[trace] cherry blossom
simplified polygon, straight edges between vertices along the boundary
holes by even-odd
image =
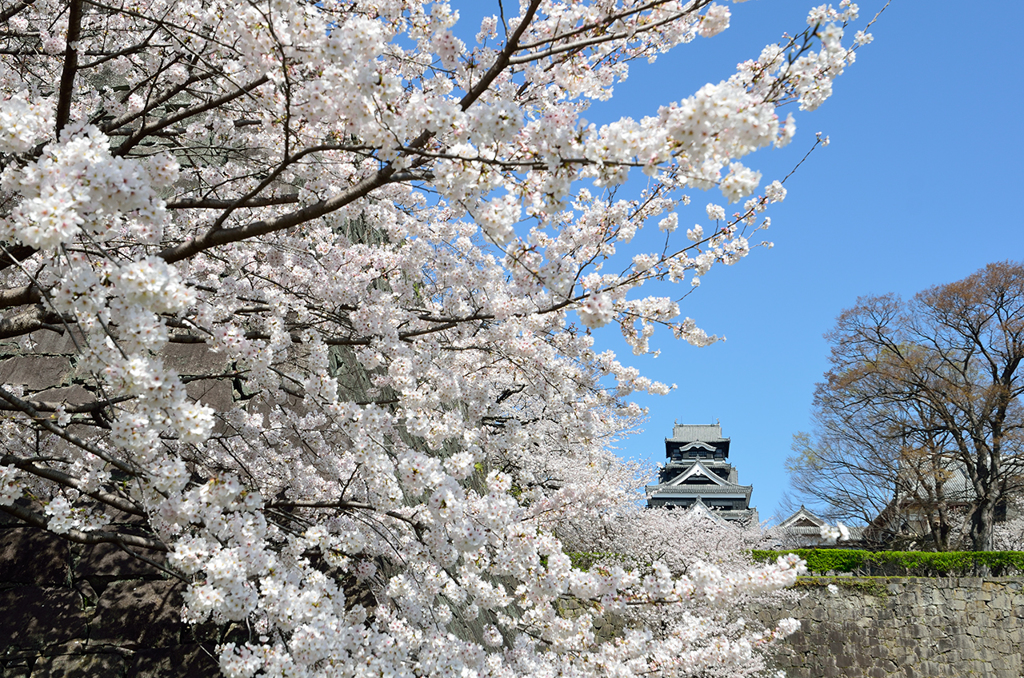
[[[672,391],[600,347],[595,329],[616,325],[634,353],[645,353],[659,328],[697,347],[716,341],[682,313],[676,297],[643,291],[651,281],[696,286],[710,269],[742,261],[771,220],[764,212],[787,195],[781,180],[762,185],[750,154],[797,140],[795,116],[779,106],[814,110],[869,38],[863,25],[849,48],[843,44],[859,10],[847,1],[815,8],[796,34],[751,54],[730,77],[634,117],[593,125],[582,117],[590,104],[613,96],[615,84],[669,50],[728,29],[731,8],[710,2],[522,0],[469,27],[452,4],[419,0],[225,3],[209,0],[102,5],[74,0],[4,2],[0,83],[2,338],[19,340],[20,351],[67,357],[67,383],[0,385],[0,511],[72,539],[167,552],[168,574],[187,583],[183,619],[247,629],[216,649],[225,676],[474,675],[742,675],[757,671],[766,648],[796,627],[755,628],[734,614],[752,598],[792,584],[802,565],[792,558],[756,568],[734,555],[740,541],[724,538],[716,548],[641,557],[660,536],[682,533],[660,514],[632,515],[641,470],[615,456],[614,443],[643,420],[630,394]],[[676,232],[696,191],[710,191],[712,227]],[[570,552],[602,550],[619,554],[588,568],[575,566]],[[594,633],[598,614],[623,621],[614,639]],[[635,177],[647,187],[630,198],[616,190]],[[634,526],[649,546],[627,540],[622,526]],[[637,235],[657,226],[659,247]],[[125,514],[146,529],[121,531]],[[728,218],[721,200],[738,205]]]

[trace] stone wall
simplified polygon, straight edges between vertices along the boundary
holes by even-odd
[[[1024,578],[804,578],[799,588],[807,594],[785,610],[774,610],[767,617],[791,616],[802,620],[801,629],[788,639],[776,655],[776,665],[789,678],[927,678],[952,677],[1021,678],[1024,674],[1020,645],[1024,637]],[[837,593],[831,593],[826,585],[836,583]]]
[[[183,585],[165,577],[161,570],[108,544],[78,546],[38,529],[0,522],[0,675],[4,678],[90,678],[101,675],[116,678],[212,677],[220,675],[217,664],[211,653],[213,637],[201,642],[193,629],[180,622]],[[161,553],[145,553],[152,561],[160,563]]]
[[[212,678],[220,674],[211,649],[221,638],[213,628],[193,629],[179,621],[183,586],[159,569],[108,544],[74,545],[38,529],[18,526],[0,518],[0,678],[29,678],[109,676],[119,678]],[[965,578],[953,579],[840,577],[803,579],[798,589],[804,595],[781,609],[762,610],[761,619],[769,623],[788,615],[802,620],[801,628],[776,653],[775,664],[789,678],[963,678],[967,677],[1022,678],[1024,671],[1020,650],[1024,636],[1024,578]],[[621,630],[621,624],[600,620],[599,636],[612,636]],[[158,564],[161,553],[144,554]],[[827,589],[829,582],[838,585],[836,594]]]

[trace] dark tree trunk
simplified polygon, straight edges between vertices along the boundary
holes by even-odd
[[[948,514],[944,507],[940,504],[935,511],[929,514],[930,522],[930,527],[935,543],[935,551],[948,551],[950,546],[949,542],[950,526],[948,520]]]
[[[998,502],[996,497],[990,495],[982,498],[971,517],[971,527],[970,534],[973,551],[991,551],[993,547],[995,508]]]

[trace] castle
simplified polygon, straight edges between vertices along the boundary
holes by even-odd
[[[720,425],[685,425],[675,424],[671,438],[665,440],[666,462],[662,468],[658,484],[646,487],[648,507],[669,507],[690,508],[698,505],[712,511],[714,515],[727,520],[744,523],[758,520],[757,510],[749,506],[752,486],[738,484],[738,472],[729,461],[730,439],[722,436]]]

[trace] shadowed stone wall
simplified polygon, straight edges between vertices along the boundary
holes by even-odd
[[[164,578],[162,571],[108,544],[76,545],[39,529],[0,522],[0,675],[4,678],[91,678],[97,676],[117,678],[211,677],[220,675],[216,661],[211,655],[213,642],[201,643],[192,629],[180,621],[183,584]],[[153,561],[160,562],[162,553],[146,553]]]
[[[0,510],[0,678],[90,678],[97,676],[116,678],[201,678],[221,676],[213,650],[218,642],[250,640],[249,631],[244,625],[190,627],[180,621],[185,584],[111,544],[75,545],[42,530],[26,526]],[[79,382],[71,356],[77,352],[70,335],[44,331],[33,333],[34,352],[27,355],[16,342],[0,342],[0,383],[24,386],[35,399],[76,403],[93,399]],[[217,374],[225,371],[224,356],[209,352],[204,344],[170,344],[161,352],[165,365],[181,374]],[[235,407],[232,381],[205,378],[186,385],[189,396],[223,412]],[[370,590],[350,579],[343,583],[347,599],[371,611],[375,605]],[[364,399],[369,377],[359,369],[347,369],[341,377],[344,388]],[[124,520],[111,520],[109,531],[151,535],[140,519],[123,514]],[[164,563],[164,553],[139,551],[154,563]],[[335,360],[349,360],[349,368],[355,361],[347,354],[337,354]],[[18,501],[37,512],[42,507]],[[108,507],[107,515],[118,513]]]
[[[180,621],[184,584],[111,544],[76,545],[39,529],[24,526],[0,511],[0,678],[82,678],[98,676],[117,678],[209,677],[221,675],[211,650],[219,638],[212,627],[193,629]],[[92,398],[74,379],[76,372],[69,357],[77,352],[70,336],[43,331],[34,333],[35,351],[27,356],[15,342],[0,342],[0,383],[22,385],[40,400],[81,402]],[[222,370],[223,358],[205,350],[203,345],[170,345],[163,353],[166,364],[184,374]],[[187,385],[188,395],[223,409],[232,402],[231,383],[201,380]],[[139,519],[124,515],[124,519],[111,521],[110,531],[145,534]],[[140,551],[147,558],[162,565],[163,553]]]
[[[800,582],[807,595],[786,610],[773,611],[767,620],[790,616],[801,619],[801,629],[787,640],[776,655],[776,665],[789,678],[928,678],[951,677],[1020,678],[1024,673],[1020,649],[1024,635],[1024,578],[839,578],[806,578]],[[826,586],[835,582],[839,591],[833,595]]]
[[[220,673],[211,651],[217,639],[212,628],[194,630],[180,621],[182,583],[166,578],[162,571],[109,545],[76,546],[38,529],[0,522],[0,678],[32,678],[109,676],[119,678],[212,678]],[[1024,634],[1024,579],[1018,578],[804,578],[799,589],[807,594],[784,609],[762,611],[763,620],[770,623],[788,615],[802,620],[801,627],[777,652],[774,665],[789,678],[964,678],[969,677],[1020,678],[1024,673],[1020,650]],[[621,629],[616,623],[602,623],[598,636],[611,636]],[[837,583],[838,593],[829,593],[827,583]],[[160,553],[145,554],[160,563]]]

